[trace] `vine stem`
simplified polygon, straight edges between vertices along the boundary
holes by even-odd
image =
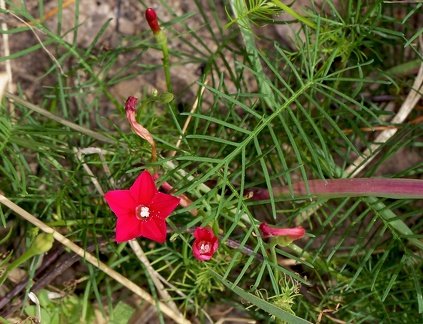
[[[166,38],[165,36],[165,42],[164,40],[163,44],[159,42],[159,43],[161,46],[163,54],[163,64],[165,75],[165,76],[167,87],[168,92],[173,93],[172,82],[171,84],[170,67],[170,63],[168,50]]]

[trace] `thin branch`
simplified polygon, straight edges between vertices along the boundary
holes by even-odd
[[[129,244],[137,258],[143,263],[147,270],[153,282],[156,287],[159,294],[175,312],[180,314],[180,317],[183,317],[178,308],[165,288],[162,283],[159,279],[157,275],[157,271],[152,267],[142,248],[138,242],[134,239],[129,241]]]
[[[111,173],[109,168],[108,167],[104,157],[105,154],[112,154],[112,152],[105,150],[97,148],[92,148],[78,149],[74,147],[73,150],[75,152],[78,159],[81,162],[84,169],[89,176],[90,174],[90,179],[97,190],[102,196],[104,196],[104,192],[102,189],[100,184],[94,174],[90,168],[87,164],[82,162],[82,155],[85,154],[98,154],[102,163],[103,168],[111,183],[114,188],[114,181],[111,177]]]
[[[10,11],[7,12],[17,19],[27,26],[33,33],[38,41],[40,45],[50,58],[55,64],[58,68],[60,72],[63,76],[67,77],[67,76],[62,68],[60,64],[53,54],[46,48],[38,35],[35,31],[34,28],[18,16],[12,12]]]
[[[16,102],[42,115],[70,128],[100,141],[111,144],[116,144],[117,141],[91,130],[71,122],[52,113],[29,102],[22,99],[15,95],[11,93],[6,91],[4,94],[5,97],[14,102]],[[119,145],[126,145],[123,143]]]
[[[43,18],[43,22],[44,21],[54,16],[58,13],[59,9],[58,5],[44,14]],[[61,6],[61,9],[66,9],[64,8],[68,7],[76,1],[74,0],[67,0],[63,2]],[[36,24],[33,22],[29,22],[25,25],[34,26]],[[41,22],[41,19],[39,18],[36,19],[37,22]],[[24,25],[26,24],[22,24]]]
[[[183,127],[182,132],[175,146],[179,148],[180,145],[182,141],[182,139],[187,129],[192,117],[193,116],[189,115],[186,120]],[[201,86],[200,93],[196,98],[191,110],[190,113],[191,114],[195,112],[197,108],[199,100],[199,96],[200,97],[203,95],[205,88],[204,86]],[[176,150],[169,152],[169,156],[171,157],[175,156],[176,152]],[[207,80],[203,83],[206,85],[207,85],[208,81]]]
[[[6,31],[8,30],[8,26],[4,20],[1,24],[1,28],[4,32],[2,36],[3,40],[4,53],[4,57],[6,57],[10,56],[9,35]],[[5,61],[5,65],[7,78],[8,83],[7,84],[7,90],[10,92],[14,91],[12,81],[13,77],[11,64],[11,60],[10,59]],[[13,121],[15,115],[14,106],[15,105],[11,104],[9,112],[12,118],[11,118]],[[0,8],[6,10],[6,8],[4,0],[0,0]],[[0,88],[1,89],[0,94],[0,102],[1,100],[4,88],[2,89]]]

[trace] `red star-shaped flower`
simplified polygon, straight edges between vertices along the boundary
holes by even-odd
[[[166,238],[166,219],[176,207],[179,203],[180,199],[171,195],[159,192],[151,175],[148,171],[143,171],[129,190],[116,190],[110,191],[105,194],[105,198],[112,211],[116,214],[117,218],[116,233],[116,240],[118,243],[126,241],[142,236],[158,242],[165,242]]]

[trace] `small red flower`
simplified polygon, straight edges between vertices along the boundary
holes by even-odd
[[[142,236],[158,242],[165,242],[166,238],[166,219],[176,207],[179,203],[180,199],[171,195],[159,192],[158,191],[151,175],[148,171],[143,171],[133,184],[129,190],[116,190],[110,191],[105,194],[105,198],[112,211],[118,216],[116,228],[116,240],[118,243],[126,241]]]
[[[294,228],[279,228],[271,227],[267,224],[266,223],[262,223],[259,227],[262,233],[262,237],[265,238],[270,237],[287,236],[292,240],[294,240],[302,238],[305,234],[305,230],[301,226]]]
[[[209,260],[211,259],[213,255],[216,251],[218,247],[218,238],[213,234],[212,230],[208,228],[198,227],[193,234],[195,238],[193,245],[193,254],[196,259],[200,261]]]
[[[153,8],[148,8],[145,13],[145,16],[148,23],[150,27],[154,34],[160,32],[160,29],[156,14]]]

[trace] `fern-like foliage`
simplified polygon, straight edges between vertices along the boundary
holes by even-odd
[[[257,26],[260,26],[260,23],[269,23],[274,21],[273,16],[280,14],[281,10],[273,3],[267,0],[248,0],[248,5],[246,5],[245,0],[236,0],[235,5],[237,9],[235,18],[232,18],[227,8],[225,7],[226,12],[228,17],[230,21],[226,24],[224,28],[226,29],[236,23],[242,28],[247,29],[251,29],[249,22]]]

